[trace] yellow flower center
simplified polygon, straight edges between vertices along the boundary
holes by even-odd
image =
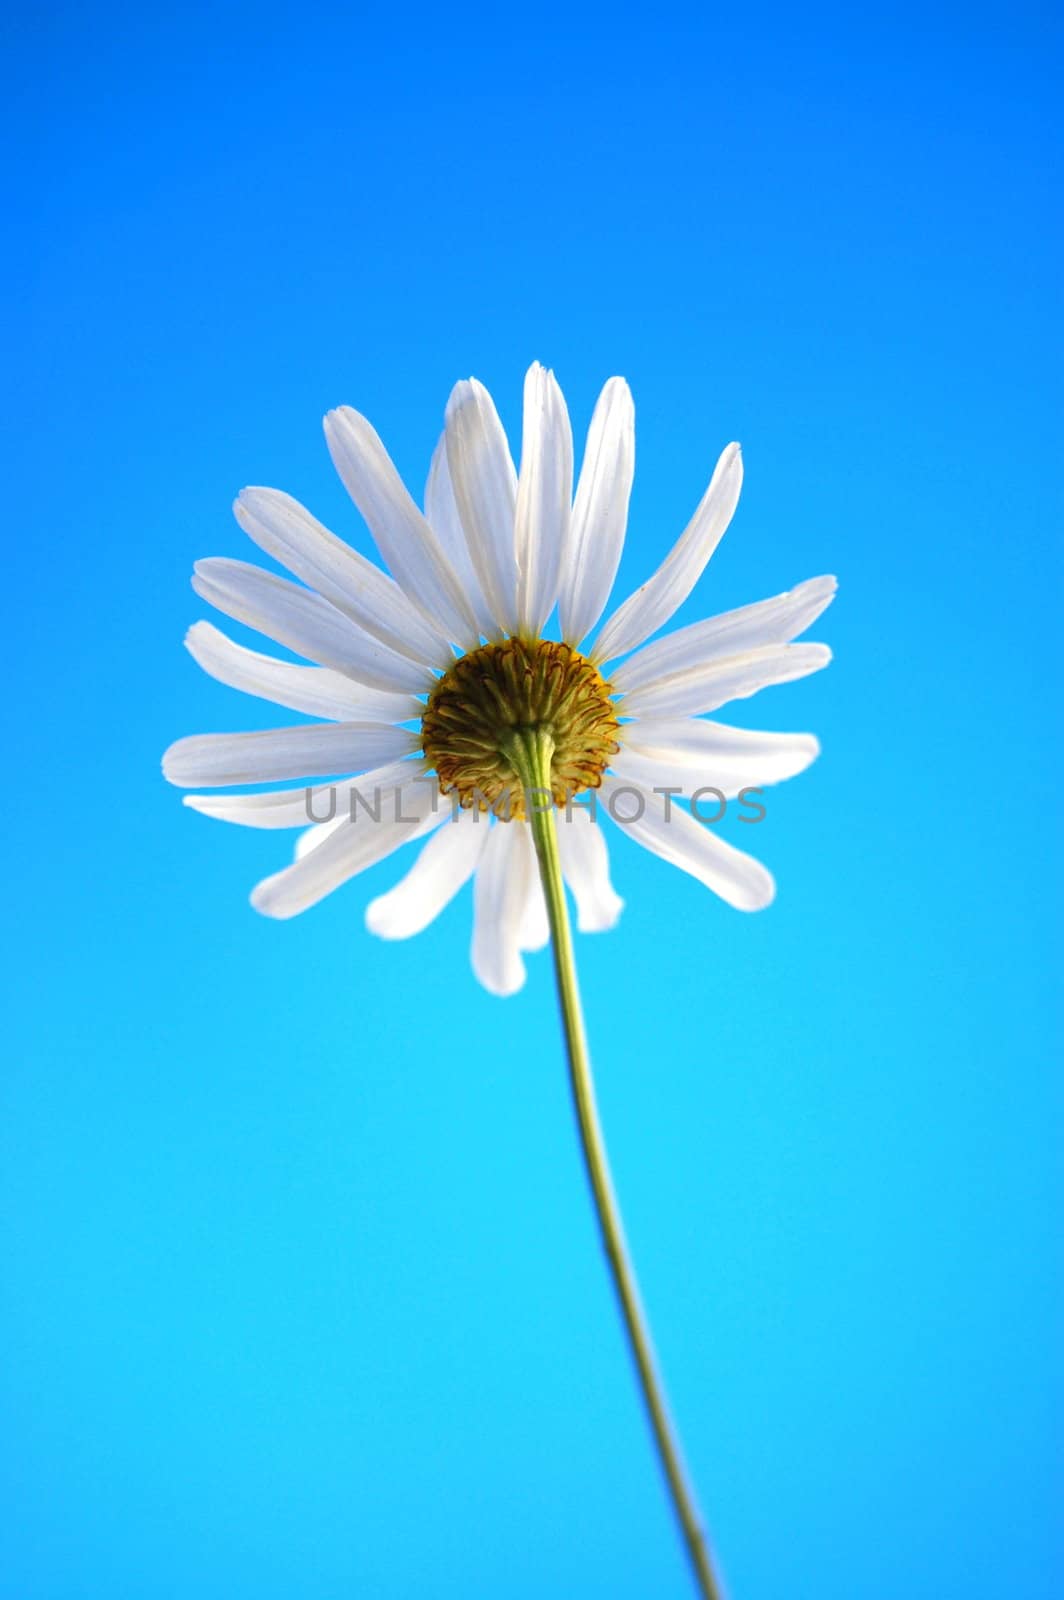
[[[550,787],[554,803],[561,806],[582,790],[598,787],[611,756],[617,752],[619,725],[606,683],[594,665],[564,642],[512,638],[482,646],[457,659],[431,691],[422,721],[423,753],[445,793],[455,793],[462,808],[490,810],[504,820],[526,816],[526,796],[514,758],[527,734],[547,735],[552,745]]]

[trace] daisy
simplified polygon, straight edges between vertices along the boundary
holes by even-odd
[[[743,911],[766,907],[775,892],[769,871],[692,817],[673,797],[711,786],[728,799],[801,772],[819,752],[813,735],[746,731],[705,719],[727,703],[816,671],[831,659],[826,645],[793,642],[831,602],[836,580],[816,577],[779,596],[677,630],[647,644],[688,597],[732,518],[743,478],[740,448],[728,445],[687,528],[656,572],[598,627],[621,558],[634,466],[634,411],[628,385],[618,377],[605,384],[593,416],[574,498],[572,429],[554,374],[535,364],[526,376],[520,474],[490,396],[475,379],[456,385],[419,512],[369,421],[346,406],[329,413],[324,428],[332,458],[392,577],[348,546],[281,490],[248,487],[235,501],[235,518],[252,541],[301,581],[294,583],[245,562],[218,557],[197,562],[192,587],[215,608],[316,664],[302,666],[247,649],[204,620],[193,625],[185,642],[201,668],[229,686],[323,721],[265,732],[201,735],[179,740],[166,753],[163,772],[176,785],[230,787],[345,773],[351,778],[323,788],[187,795],[184,803],[210,816],[258,828],[303,828],[292,864],[255,887],[251,903],[266,916],[290,918],[410,841],[430,835],[404,879],[367,907],[367,926],[383,939],[403,939],[425,928],[472,877],[474,905],[473,968],[485,988],[505,996],[525,981],[522,953],[547,943],[547,919],[523,788],[531,787],[514,742],[521,729],[543,729],[553,741],[546,783],[555,798],[559,856],[583,932],[610,929],[624,905],[611,885],[603,817]],[[544,633],[556,606],[559,639]]]
[[[689,596],[733,516],[743,479],[739,445],[726,447],[691,521],[655,574],[601,622],[620,561],[634,468],[634,412],[627,384],[611,378],[596,404],[574,497],[572,436],[565,403],[553,375],[535,363],[525,379],[521,471],[517,473],[492,398],[475,379],[455,386],[428,476],[423,513],[413,502],[371,424],[346,406],[328,414],[324,431],[335,466],[369,528],[390,576],[319,524],[299,503],[276,489],[246,488],[234,504],[239,525],[298,582],[226,557],[197,563],[193,588],[216,609],[303,657],[310,666],[249,650],[207,622],[195,623],[185,642],[205,671],[231,686],[317,720],[274,731],[204,735],[179,740],[164,755],[164,773],[175,785],[226,788],[348,773],[345,782],[185,798],[199,812],[252,827],[301,829],[293,863],[255,887],[251,903],[267,916],[290,918],[414,838],[425,841],[405,878],[367,907],[368,928],[385,939],[406,938],[427,926],[471,878],[474,898],[473,968],[486,989],[505,996],[524,982],[523,952],[551,944],[577,1122],[600,1230],[656,1447],[699,1592],[708,1600],[721,1593],[658,1373],[609,1171],[596,1105],[577,986],[565,886],[571,891],[582,931],[611,928],[623,906],[610,881],[603,813],[645,847],[744,911],[767,906],[774,880],[760,863],[727,843],[675,799],[707,788],[727,798],[796,775],[819,753],[812,735],[748,732],[706,718],[727,703],[816,671],[831,660],[825,645],[795,642],[833,599],[831,576],[651,640]],[[546,634],[556,608],[558,637]]]

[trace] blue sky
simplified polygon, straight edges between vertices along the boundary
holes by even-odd
[[[821,761],[771,797],[752,843],[780,882],[776,906],[748,919],[613,835],[622,925],[578,946],[602,1106],[628,1226],[691,1464],[735,1600],[1050,1597],[1060,1593],[1060,1200],[1058,750],[1050,734],[1060,606],[1059,34],[1048,7],[752,10],[344,10],[303,7],[37,9],[6,21],[9,134],[6,641],[12,665],[2,1146],[4,1357],[0,1388],[4,1600],[529,1596],[682,1597],[690,1592],[626,1361],[578,1163],[546,957],[510,1002],[479,992],[468,971],[469,895],[414,944],[384,947],[362,931],[363,905],[397,875],[386,865],[289,926],[260,921],[246,904],[251,884],[282,863],[285,841],[193,817],[158,775],[161,749],[181,733],[269,725],[277,714],[199,676],[180,640],[204,608],[187,586],[195,557],[249,554],[228,505],[245,482],[284,487],[366,551],[369,540],[328,463],[319,417],[340,402],[369,414],[413,486],[422,482],[450,384],[472,372],[489,384],[511,429],[532,358],[556,368],[581,438],[601,382],[623,372],[637,402],[637,477],[621,591],[648,575],[685,524],[723,444],[743,441],[747,481],[737,517],[681,622],[837,571],[841,596],[816,631],[837,653],[830,671],[736,707],[736,723],[819,733]]]

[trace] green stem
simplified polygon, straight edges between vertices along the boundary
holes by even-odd
[[[660,1461],[700,1594],[707,1600],[722,1600],[722,1590],[715,1574],[693,1492],[681,1456],[677,1435],[671,1422],[635,1275],[627,1247],[598,1114],[577,982],[572,936],[560,862],[553,804],[548,804],[553,741],[548,732],[532,729],[515,736],[512,758],[529,796],[528,814],[538,859],[551,931],[555,973],[568,1057],[569,1073],[585,1164],[604,1245]]]

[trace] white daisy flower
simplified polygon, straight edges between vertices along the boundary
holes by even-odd
[[[302,828],[293,864],[256,886],[251,903],[270,916],[290,918],[413,838],[425,840],[407,876],[367,908],[368,928],[385,939],[406,938],[427,926],[471,877],[474,884],[473,967],[494,994],[512,994],[524,981],[523,953],[551,942],[568,1064],[584,1158],[604,1246],[662,1468],[699,1593],[720,1600],[721,1590],[665,1399],[615,1197],[596,1107],[566,904],[567,883],[583,930],[609,929],[623,906],[610,881],[602,813],[651,850],[744,911],[767,906],[775,892],[771,874],[692,815],[699,788],[730,798],[801,772],[819,752],[812,735],[753,733],[705,719],[728,702],[820,669],[831,659],[825,645],[793,643],[831,602],[836,582],[829,576],[648,642],[687,599],[731,520],[743,478],[739,446],[727,446],[691,522],[655,574],[600,624],[621,557],[634,467],[634,412],[626,382],[611,378],[596,405],[574,498],[572,429],[553,374],[535,363],[526,376],[521,471],[517,473],[492,399],[475,379],[455,386],[430,470],[423,513],[417,509],[370,423],[347,407],[328,414],[324,428],[335,466],[367,523],[391,577],[324,528],[297,502],[275,489],[246,489],[235,502],[236,519],[252,540],[300,582],[222,557],[197,563],[193,587],[216,608],[314,664],[303,665],[250,651],[204,621],[193,626],[186,641],[198,664],[220,681],[319,720],[273,731],[182,738],[164,756],[164,773],[175,785],[228,787],[349,773],[345,781],[241,794],[185,796],[197,811],[253,827]],[[557,607],[557,638],[545,632]]]
[[[833,577],[814,578],[781,595],[674,631],[647,644],[689,596],[732,518],[743,480],[740,448],[728,445],[690,522],[659,568],[599,626],[621,558],[634,468],[634,409],[626,381],[611,378],[596,404],[574,497],[572,435],[565,401],[552,373],[534,363],[525,380],[521,469],[517,472],[492,398],[475,379],[454,387],[419,511],[369,421],[347,406],[328,413],[324,430],[335,467],[368,526],[390,576],[326,529],[298,502],[276,489],[245,488],[233,508],[243,531],[299,582],[226,557],[197,562],[192,586],[212,606],[314,664],[305,666],[247,649],[204,620],[193,625],[185,643],[202,668],[223,683],[321,721],[265,732],[201,735],[179,740],[165,753],[163,771],[174,785],[225,788],[350,773],[334,783],[261,792],[186,795],[184,803],[211,816],[258,828],[302,828],[293,863],[255,887],[251,903],[267,916],[290,918],[413,839],[426,840],[405,878],[367,907],[367,927],[386,940],[419,933],[473,879],[472,967],[490,992],[510,995],[525,981],[522,954],[548,943],[548,922],[527,808],[549,800],[528,795],[520,738],[530,729],[549,739],[549,790],[556,812],[561,866],[584,932],[612,928],[624,904],[611,885],[603,816],[740,910],[764,908],[775,894],[770,872],[691,815],[673,796],[712,787],[727,799],[803,771],[819,752],[811,734],[750,732],[705,719],[727,703],[827,666],[827,646],[794,642],[826,608],[837,587]],[[557,638],[545,632],[557,608]]]

